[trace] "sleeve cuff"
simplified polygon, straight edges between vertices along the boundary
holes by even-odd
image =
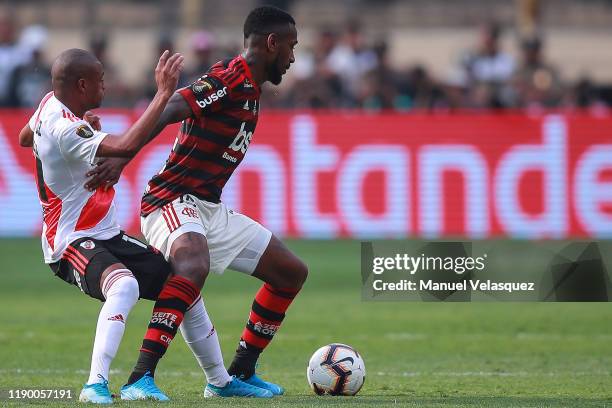
[[[95,135],[96,139],[96,143],[95,144],[91,149],[89,154],[88,161],[91,165],[95,165],[96,161],[96,157],[97,151],[100,145],[109,133],[100,132],[96,132]]]

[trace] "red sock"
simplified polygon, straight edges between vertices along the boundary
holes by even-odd
[[[286,311],[300,289],[275,288],[266,283],[259,290],[254,300],[247,324],[242,335],[242,339],[248,345],[256,348],[262,350],[267,346],[280,326]]]
[[[158,361],[165,353],[170,343],[176,334],[187,309],[199,296],[199,290],[192,282],[185,278],[178,276],[174,276],[168,280],[160,293],[154,306],[152,316],[140,350],[140,356],[128,383],[135,381],[148,370],[153,375]]]
[[[279,328],[287,310],[300,289],[292,288],[276,288],[266,283],[260,288],[254,300],[247,324],[242,334],[239,346],[233,361],[228,371],[232,375],[242,375],[248,379],[254,372],[255,368],[255,364],[259,355],[270,342]]]

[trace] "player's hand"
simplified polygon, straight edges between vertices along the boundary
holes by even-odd
[[[86,111],[83,117],[83,119],[89,123],[96,131],[101,131],[101,126],[100,117],[96,115],[92,112],[90,111]]]
[[[104,185],[104,191],[107,190],[118,182],[122,171],[129,161],[129,159],[123,158],[114,158],[110,157],[108,158],[104,158],[98,161],[97,165],[85,175],[89,178],[84,186],[87,191],[94,191],[99,187]]]
[[[177,87],[179,77],[184,65],[184,58],[181,54],[177,53],[171,56],[169,51],[167,49],[161,56],[155,70],[155,76],[158,92],[165,96],[171,96]]]

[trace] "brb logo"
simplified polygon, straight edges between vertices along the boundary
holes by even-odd
[[[252,138],[253,132],[251,131],[247,132],[245,129],[245,122],[242,122],[240,130],[230,146],[231,149],[237,152],[239,151],[245,154],[248,148]]]

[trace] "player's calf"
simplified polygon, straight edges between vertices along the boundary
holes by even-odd
[[[266,282],[257,293],[254,300],[247,324],[243,332],[234,358],[228,370],[229,374],[248,379],[255,375],[255,366],[259,356],[272,340],[284,319],[287,309],[299,292],[309,274],[306,265],[282,244],[277,238],[273,236],[266,250],[262,256],[253,275]],[[270,383],[269,390],[277,395],[282,393],[282,388]]]
[[[87,384],[93,384],[103,382],[108,378],[111,362],[115,356],[122,338],[129,313],[139,298],[139,287],[138,283],[130,271],[124,268],[116,268],[116,265],[124,266],[117,264],[109,268],[109,272],[101,283],[101,290],[105,301],[98,318],[90,371],[90,376]]]
[[[208,251],[205,237],[195,233],[185,233],[176,239],[170,249],[170,261],[173,268],[174,274],[163,287],[155,304],[150,322],[144,338],[137,363],[128,381],[127,386],[133,384],[141,379],[148,372],[153,379],[157,364],[165,353],[183,320],[186,311],[199,297],[201,288],[208,273],[209,267]]]

